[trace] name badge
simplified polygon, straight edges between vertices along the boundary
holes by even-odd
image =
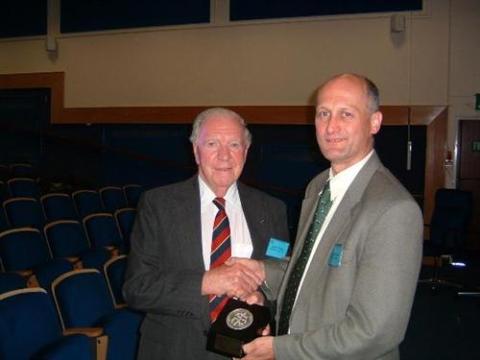
[[[266,256],[278,259],[282,259],[286,257],[290,245],[288,242],[274,238],[270,238],[267,248],[266,252]]]
[[[328,262],[329,266],[334,267],[340,267],[342,262],[343,252],[343,245],[341,244],[335,244],[330,254],[329,260]]]

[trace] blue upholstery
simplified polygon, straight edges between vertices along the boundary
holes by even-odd
[[[1,273],[0,274],[0,294],[10,291],[18,289],[26,288],[27,286],[27,280],[21,275],[17,273],[13,272],[3,272]]]
[[[124,244],[117,224],[112,214],[108,213],[96,213],[88,216],[83,219],[84,226],[88,237],[92,246],[96,248],[101,247],[107,247],[111,246],[119,248],[123,248]]]
[[[102,248],[92,249],[87,238],[82,225],[77,220],[59,220],[48,224],[44,228],[45,236],[48,242],[54,258],[66,258],[79,257],[84,268],[95,268],[101,270],[106,261],[110,258],[110,252]]]
[[[29,226],[42,230],[45,220],[40,204],[36,199],[28,197],[16,197],[4,201],[3,205],[8,221],[12,227],[25,227]]]
[[[65,329],[73,327],[102,327],[109,338],[107,359],[111,360],[122,359],[135,359],[139,336],[138,332],[142,318],[141,314],[125,309],[116,311],[104,277],[100,272],[94,269],[84,269],[70,272],[63,275],[56,280],[53,285],[53,293],[60,312],[62,323]]]
[[[50,222],[57,220],[73,220],[78,219],[78,215],[75,208],[72,198],[68,194],[62,193],[51,193],[43,196],[40,198],[42,204],[46,220]]]
[[[10,176],[13,177],[22,177],[35,178],[36,176],[36,171],[35,167],[31,164],[27,163],[14,163],[10,165]]]
[[[10,226],[10,225],[7,218],[3,207],[0,207],[0,231],[3,231],[9,228]]]
[[[32,269],[51,260],[51,256],[46,241],[38,230],[33,228],[16,228],[0,233],[0,256],[4,270],[7,271],[16,271]]]
[[[8,292],[0,295],[0,358],[4,360],[23,360],[40,358],[46,359],[93,360],[92,346],[88,337],[84,335],[75,335],[63,337],[55,308],[49,296],[44,289],[36,288],[29,288]]]
[[[127,255],[121,255],[111,259],[105,263],[104,268],[104,275],[107,281],[108,286],[113,298],[115,306],[119,306],[125,304],[125,301],[122,293],[122,289],[124,282],[127,263]]]
[[[123,189],[129,206],[136,208],[137,205],[140,197],[143,190],[142,186],[138,184],[128,184],[123,186]]]
[[[72,193],[72,197],[74,201],[77,211],[81,219],[90,214],[104,211],[101,201],[100,196],[98,192],[94,190],[79,190]]]
[[[108,212],[113,213],[118,209],[127,207],[127,201],[123,189],[119,187],[113,186],[108,186],[100,189],[99,192],[103,205],[104,209]]]
[[[38,184],[34,179],[28,178],[12,178],[7,182],[9,190],[12,197],[27,197],[38,198],[40,194],[40,190]]]
[[[133,228],[134,223],[136,215],[136,209],[132,208],[123,208],[116,211],[114,215],[122,235],[123,241],[128,250],[130,241],[130,235]]]
[[[34,271],[36,278],[38,282],[39,286],[45,289],[49,292],[51,292],[51,286],[54,280],[61,275],[68,272],[73,270],[73,264],[66,259],[54,259],[35,268]]]

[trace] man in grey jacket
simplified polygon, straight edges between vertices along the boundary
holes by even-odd
[[[398,347],[404,336],[409,318],[421,262],[423,221],[421,211],[409,193],[382,164],[374,150],[374,135],[381,129],[382,115],[379,108],[378,89],[368,78],[354,74],[341,74],[329,80],[318,89],[315,122],[317,141],[322,153],[331,163],[331,167],[314,178],[308,185],[302,207],[295,245],[290,261],[257,261],[237,259],[231,260],[246,265],[266,279],[265,287],[267,297],[277,298],[277,336],[263,336],[244,346],[245,360],[264,359],[292,360],[307,359],[399,359]]]

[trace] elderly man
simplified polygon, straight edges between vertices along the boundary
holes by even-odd
[[[283,203],[261,192],[238,182],[246,159],[251,140],[250,134],[243,119],[233,111],[221,108],[213,108],[200,113],[194,122],[191,140],[199,174],[185,181],[146,192],[139,203],[138,214],[131,238],[131,246],[124,290],[126,301],[133,308],[146,312],[146,317],[142,325],[139,359],[196,359],[226,359],[222,356],[206,351],[207,334],[209,327],[223,307],[228,297],[244,298],[258,287],[263,280],[256,272],[241,264],[228,265],[224,263],[232,256],[259,259],[264,257],[269,239],[273,238],[288,240],[286,210]]]
[[[262,277],[266,275],[266,282],[272,291],[271,296],[278,298],[277,336],[264,336],[244,345],[245,360],[260,359],[296,360],[301,359],[399,359],[398,347],[404,336],[408,322],[421,261],[423,220],[420,209],[407,191],[381,163],[373,148],[375,134],[380,130],[383,115],[379,111],[379,96],[377,87],[367,78],[353,74],[341,74],[327,81],[318,90],[315,122],[317,141],[322,153],[331,163],[331,167],[314,178],[308,185],[302,207],[295,247],[290,262],[260,262],[251,260],[231,259],[232,263],[243,263]]]

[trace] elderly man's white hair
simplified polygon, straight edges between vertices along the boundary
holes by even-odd
[[[247,127],[245,120],[241,116],[235,112],[225,108],[217,107],[205,110],[198,114],[194,120],[193,125],[192,132],[190,137],[190,141],[194,144],[197,142],[200,130],[205,121],[215,116],[223,116],[237,121],[244,129],[244,140],[247,147],[249,147],[251,143],[251,134]]]

